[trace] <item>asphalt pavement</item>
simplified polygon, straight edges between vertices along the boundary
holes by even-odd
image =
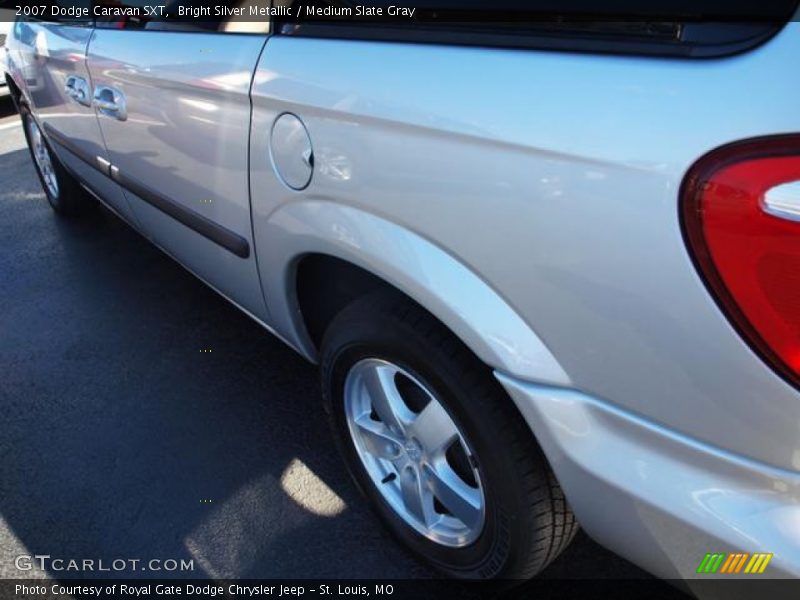
[[[0,578],[28,576],[65,578],[80,575],[56,570],[50,565],[21,573],[14,564],[18,555],[45,554],[53,558],[194,560],[194,571],[168,573],[176,577],[253,578],[427,578],[435,576],[388,536],[352,485],[337,454],[321,406],[316,369],[271,336],[112,215],[103,211],[82,220],[60,220],[50,210],[37,180],[10,100],[0,97],[0,416]],[[647,578],[637,567],[605,550],[581,533],[566,553],[543,573],[548,578]],[[149,578],[169,574],[131,569],[117,575]]]

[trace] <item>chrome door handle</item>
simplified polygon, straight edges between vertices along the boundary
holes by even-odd
[[[70,75],[65,82],[64,90],[67,96],[82,105],[87,106],[91,105],[89,90],[89,86],[86,80],[78,76]]]
[[[127,107],[124,94],[118,89],[108,86],[97,86],[94,93],[93,103],[98,112],[103,115],[122,121],[127,120]]]

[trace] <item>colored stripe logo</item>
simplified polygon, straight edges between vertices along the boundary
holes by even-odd
[[[764,573],[773,556],[773,553],[755,553],[751,554],[747,553],[707,553],[704,557],[697,569],[696,572],[702,574],[738,574],[742,573],[747,574],[759,574]]]

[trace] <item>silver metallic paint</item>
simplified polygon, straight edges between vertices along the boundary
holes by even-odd
[[[243,36],[157,31],[127,31],[96,29],[87,58],[95,86],[112,86],[124,95],[127,105],[127,121],[100,115],[99,119],[112,162],[121,172],[146,184],[166,197],[238,234],[253,245],[248,182],[248,146],[250,115],[249,89],[253,70],[264,45],[265,36]],[[268,316],[256,267],[255,254],[243,260],[166,215],[129,192],[125,192],[145,232],[198,275],[264,321]]]
[[[706,552],[725,550],[773,552],[775,556],[769,566],[769,577],[800,578],[800,473],[794,470],[772,468],[748,458],[696,440],[617,407],[611,403],[574,390],[548,387],[520,381],[498,373],[498,377],[537,436],[582,527],[595,539],[660,577],[673,579],[697,577],[696,568]]]
[[[314,200],[297,200],[270,214],[264,215],[266,200],[275,190],[254,173],[253,180],[265,193],[254,199],[254,221],[260,269],[275,328],[313,357],[315,350],[306,336],[294,297],[294,269],[297,261],[307,254],[316,253],[337,257],[372,272],[413,298],[441,320],[486,363],[534,379],[560,385],[569,385],[569,379],[542,342],[501,297],[467,267],[439,247],[409,230],[365,211],[328,201]]]
[[[285,267],[271,264],[267,216],[282,205],[298,202],[297,195],[279,187],[258,157],[264,146],[260,139],[277,113],[290,111],[302,118],[315,147],[317,173],[302,198],[370,213],[434,244],[485,282],[527,324],[519,332],[534,332],[575,387],[699,439],[781,468],[800,469],[800,396],[753,353],[716,306],[690,260],[682,238],[677,207],[679,183],[694,161],[713,148],[740,139],[800,130],[800,77],[774,77],[800,53],[800,24],[792,22],[768,44],[748,54],[717,60],[694,61],[293,38],[271,38],[257,70],[253,89],[252,196],[258,253],[265,252],[261,271],[269,302],[286,313],[271,281],[283,281]],[[316,230],[327,239],[304,243],[351,248],[325,214],[318,223],[292,222],[291,228]],[[411,295],[425,303],[453,304],[433,281],[423,280],[404,284]],[[368,267],[404,250],[375,241],[373,253],[360,261]],[[541,374],[492,364],[522,378],[543,381]],[[348,226],[346,235],[361,240],[376,234]],[[450,325],[461,318],[445,310],[439,316]]]
[[[100,157],[108,156],[94,109],[76,102],[65,89],[69,77],[79,77],[91,83],[91,77],[86,66],[86,51],[92,32],[91,28],[32,21],[15,23],[15,34],[22,32],[22,39],[14,38],[17,55],[25,62],[22,72],[26,78],[25,92],[35,116],[42,126],[47,124],[66,137],[77,147],[88,155]],[[136,225],[135,215],[119,187],[65,150],[54,144],[54,151],[65,164],[105,198],[107,203],[132,224]],[[35,85],[27,85],[27,80],[33,78]]]
[[[287,186],[294,190],[300,191],[309,185],[313,172],[313,150],[308,133],[300,119],[290,113],[284,113],[276,118],[272,128],[270,139],[270,154],[275,172]]]

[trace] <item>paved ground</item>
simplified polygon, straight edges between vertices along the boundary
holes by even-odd
[[[18,577],[12,557],[28,552],[67,558],[194,558],[197,577],[430,577],[430,573],[387,536],[353,488],[337,456],[320,408],[316,371],[115,218],[104,213],[79,222],[57,219],[45,203],[8,98],[0,98],[0,439],[0,577]],[[580,535],[566,554],[545,573],[550,577],[643,578],[644,573]]]

